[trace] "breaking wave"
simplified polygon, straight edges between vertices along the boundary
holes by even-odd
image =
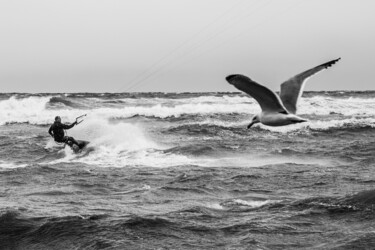
[[[370,130],[375,128],[375,118],[349,118],[347,119],[317,120],[313,120],[303,123],[277,127],[272,127],[259,124],[254,125],[251,129],[254,130],[260,130],[278,133],[287,133],[299,131],[300,132],[319,132],[341,130],[370,129]],[[180,125],[176,125],[169,128],[168,131],[172,132],[184,130],[189,130],[191,133],[195,131],[198,133],[203,133],[207,132],[212,134],[220,131],[220,130],[228,130],[235,132],[247,131],[246,128],[250,120],[230,121],[232,120],[222,120],[209,118],[204,120],[195,122],[186,122]]]
[[[260,111],[259,105],[251,98],[241,95],[201,96],[196,96],[181,98],[147,98],[143,97],[139,98],[127,98],[109,99],[105,96],[86,97],[83,93],[82,96],[78,96],[70,97],[65,95],[43,96],[34,96],[20,97],[15,95],[8,98],[0,100],[0,126],[9,123],[28,123],[40,125],[49,124],[55,115],[59,114],[64,120],[72,120],[83,112],[88,113],[93,116],[109,119],[125,119],[137,116],[165,119],[171,117],[179,117],[187,115],[213,116],[223,114],[241,114],[250,116]],[[348,119],[353,118],[367,118],[375,116],[375,102],[373,98],[341,98],[325,96],[311,96],[313,97],[302,98],[299,104],[299,109],[298,113],[303,116],[316,117],[340,117]]]
[[[326,211],[332,213],[357,212],[357,211],[373,213],[375,202],[375,190],[365,190],[367,191],[362,191],[355,194],[340,198],[327,197],[323,197],[311,198],[303,200],[298,201],[290,205],[298,209],[308,210],[313,209],[318,209]]]
[[[48,163],[73,162],[80,162],[88,164],[94,164],[109,167],[122,167],[132,165],[143,165],[157,167],[176,165],[190,163],[191,161],[186,156],[163,152],[163,147],[154,142],[144,129],[138,124],[122,123],[114,124],[104,120],[93,118],[85,120],[85,126],[78,126],[73,130],[69,130],[69,136],[82,140],[90,141],[90,143],[82,153],[78,154],[75,153],[68,147],[58,149],[63,153],[63,157]],[[51,138],[45,147],[50,150],[55,144]]]

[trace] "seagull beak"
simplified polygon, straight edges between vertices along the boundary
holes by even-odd
[[[256,123],[252,122],[247,126],[247,129],[249,129]]]
[[[294,122],[296,123],[300,123],[306,122],[310,121],[305,119],[301,119],[296,121]]]

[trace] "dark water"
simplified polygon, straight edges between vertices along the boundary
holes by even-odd
[[[375,249],[375,92],[306,92],[300,103],[299,115],[311,121],[303,124],[274,128],[258,125],[247,131],[246,126],[259,107],[252,99],[237,93],[193,93],[171,94],[158,93],[104,94],[79,93],[75,94],[0,94],[0,249]],[[56,115],[60,115],[65,123],[73,122],[75,117],[86,113],[87,117],[79,126],[67,131],[70,136],[90,141],[88,148],[77,154],[53,142],[46,131]]]

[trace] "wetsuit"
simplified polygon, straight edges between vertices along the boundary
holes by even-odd
[[[51,126],[48,131],[49,134],[53,137],[55,141],[61,143],[65,143],[71,146],[74,144],[75,144],[79,147],[80,146],[76,140],[73,137],[65,136],[65,132],[64,131],[65,129],[69,129],[73,127],[78,123],[76,122],[75,122],[69,125],[67,125],[57,121],[55,121]]]

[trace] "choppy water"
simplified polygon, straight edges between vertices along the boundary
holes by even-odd
[[[250,130],[245,129],[252,115],[260,110],[254,99],[238,93],[189,93],[175,94],[153,93],[123,94],[0,94],[0,249],[373,249],[375,245],[375,92],[306,92],[299,105],[299,114],[310,122],[277,128],[256,125]],[[47,131],[55,116],[60,115],[64,122],[73,122],[76,116],[88,113],[84,122],[68,131],[68,135],[91,142],[83,153],[75,154],[68,148],[63,148],[52,141]]]

